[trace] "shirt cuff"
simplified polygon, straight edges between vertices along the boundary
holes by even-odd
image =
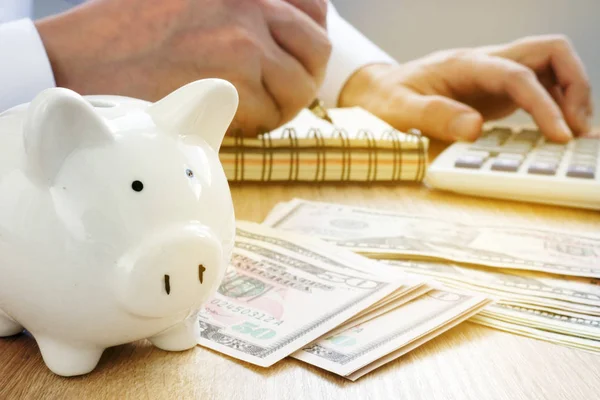
[[[56,86],[51,66],[42,41],[36,28],[31,19],[23,19],[17,21],[0,24],[0,57],[2,61],[0,65],[0,112],[17,105],[29,102],[42,90]]]
[[[332,51],[327,68],[325,80],[319,92],[319,98],[324,102],[326,107],[331,108],[337,107],[339,95],[348,79],[363,66],[380,63],[391,64],[396,64],[396,61],[341,17],[330,2],[327,19],[329,36],[332,46]]]

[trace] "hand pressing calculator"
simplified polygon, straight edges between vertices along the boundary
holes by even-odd
[[[472,195],[551,204],[600,210],[600,140],[595,138],[576,138],[565,144],[546,141],[539,131],[529,129],[515,130],[497,127],[484,132],[482,136],[473,143],[456,142],[438,156],[428,168],[426,183],[435,188]]]

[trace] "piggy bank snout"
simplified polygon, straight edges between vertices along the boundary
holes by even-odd
[[[208,228],[201,226],[190,225],[183,228],[168,230],[145,242],[124,258],[119,266],[118,281],[118,296],[122,306],[132,314],[143,317],[166,317],[197,308],[213,292],[225,269],[221,244]]]

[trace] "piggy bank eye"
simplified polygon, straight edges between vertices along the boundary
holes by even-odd
[[[131,186],[133,190],[137,192],[141,192],[143,190],[144,186],[142,182],[137,180],[133,182]]]
[[[190,169],[186,169],[186,174],[189,178],[193,178],[194,176],[194,172]]]

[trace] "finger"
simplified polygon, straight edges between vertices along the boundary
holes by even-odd
[[[261,33],[256,33],[251,30],[235,29],[235,36],[229,35],[216,35],[213,40],[215,49],[225,49],[218,60],[211,64],[211,57],[201,61],[205,64],[198,65],[192,70],[196,79],[213,77],[228,80],[236,87],[239,95],[239,106],[228,133],[237,135],[242,134],[246,137],[253,137],[260,133],[271,130],[277,127],[280,120],[280,113],[278,105],[264,86],[263,78],[263,61],[262,57],[265,41],[260,39]],[[182,54],[188,54],[190,64],[199,60],[191,47],[187,53],[182,51]],[[261,36],[270,38],[269,32],[265,29]],[[238,67],[243,64],[243,68]]]
[[[281,119],[279,108],[272,97],[265,89],[260,81],[256,82],[242,81],[238,82],[232,81],[239,93],[239,106],[234,119],[228,131],[229,134],[241,134],[245,137],[254,137],[262,133],[270,131],[278,127]]]
[[[590,84],[583,63],[566,37],[558,35],[550,35],[546,36],[525,38],[503,47],[494,54],[514,60],[538,72],[550,67],[563,93],[564,101],[561,106],[564,115],[571,128],[578,133],[589,131],[591,124],[592,105]]]
[[[550,139],[556,141],[566,141],[573,137],[560,109],[551,96],[538,80],[536,74],[530,69],[513,61],[498,57],[484,55],[465,59],[456,66],[463,70],[469,67],[473,72],[472,77],[483,90],[496,95],[507,95],[514,101],[516,105],[523,109],[531,115],[543,133]]]
[[[316,85],[320,86],[323,81],[331,50],[331,45],[326,30],[306,14],[287,2],[276,1],[267,3],[265,7],[265,15],[272,35],[276,43],[284,50],[299,61],[309,74],[315,78]]]
[[[564,104],[564,95],[561,88],[557,83],[555,75],[552,70],[548,70],[538,74],[538,79],[541,84],[548,92],[554,100],[561,110],[563,110]]]
[[[307,107],[317,94],[318,87],[313,77],[309,75],[299,62],[274,44],[265,52],[263,64],[263,83],[265,87],[277,104],[280,114],[280,124],[287,122],[292,118],[303,108]]]
[[[393,106],[388,110],[387,121],[400,130],[406,130],[412,128],[418,129],[428,136],[447,141],[464,140],[470,141],[476,139],[481,133],[484,118],[474,109],[469,106],[447,97],[434,95],[430,96],[425,96],[412,92],[407,92],[399,95],[391,102]]]
[[[328,0],[285,0],[311,17],[316,23],[325,28],[327,24]]]

